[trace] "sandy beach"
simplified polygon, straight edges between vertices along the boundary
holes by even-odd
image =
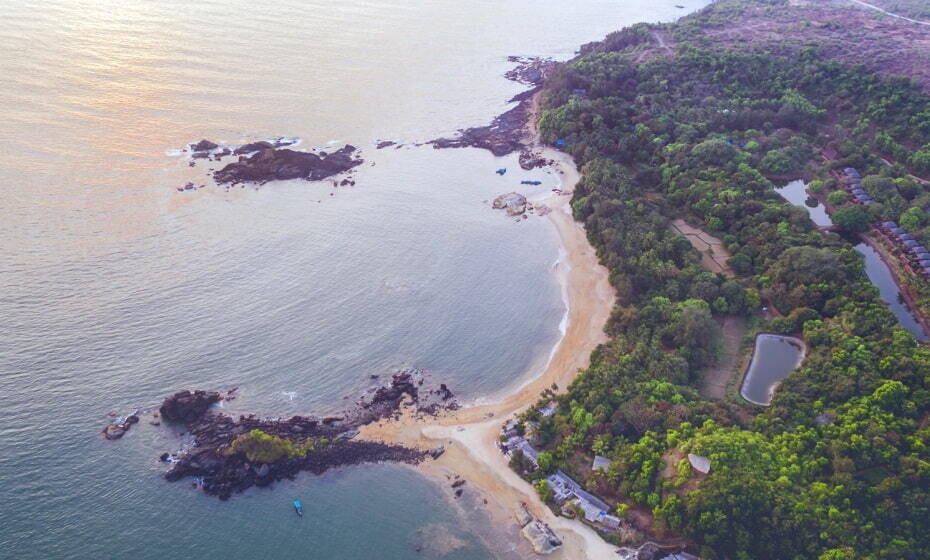
[[[604,328],[614,303],[615,293],[608,280],[608,270],[599,263],[594,248],[588,243],[584,229],[571,215],[570,194],[581,175],[569,155],[547,147],[535,147],[541,156],[554,161],[552,168],[561,178],[561,195],[554,192],[532,202],[547,205],[551,210],[547,217],[557,229],[562,245],[562,257],[556,271],[562,284],[568,307],[568,318],[565,331],[544,370],[537,375],[527,372],[525,383],[517,384],[508,392],[439,416],[421,419],[407,413],[398,420],[369,425],[362,429],[363,438],[403,444],[425,449],[443,444],[447,451],[437,460],[423,463],[419,469],[444,483],[452,473],[466,478],[471,491],[479,491],[495,521],[516,526],[513,511],[524,501],[533,515],[550,525],[565,544],[549,558],[616,558],[615,547],[605,542],[590,528],[579,522],[556,516],[543,504],[532,487],[509,468],[506,458],[497,447],[500,428],[504,421],[535,403],[544,389],[556,384],[562,392],[584,367],[588,367],[591,350],[607,340]],[[531,124],[529,136],[535,141],[537,135]]]

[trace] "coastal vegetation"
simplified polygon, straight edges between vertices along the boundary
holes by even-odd
[[[239,435],[230,443],[227,454],[232,455],[239,453],[244,454],[249,461],[264,463],[273,463],[281,460],[302,457],[319,446],[326,447],[329,442],[325,437],[318,440],[311,438],[307,438],[302,445],[295,445],[292,440],[265,433],[259,429],[254,429],[246,433]]]
[[[610,274],[619,298],[607,328],[611,339],[593,353],[591,365],[557,398],[558,408],[551,416],[538,412],[549,396],[522,418],[535,423],[534,440],[546,455],[546,467],[533,472],[521,455],[511,462],[547,496],[544,473],[559,468],[611,503],[620,517],[650,520],[644,529],[659,537],[677,535],[690,539],[706,558],[767,559],[896,559],[930,549],[926,523],[930,513],[930,351],[899,325],[864,274],[862,259],[847,238],[817,231],[803,210],[790,205],[774,192],[775,183],[804,177],[838,209],[833,220],[849,232],[863,232],[873,220],[889,219],[905,223],[920,242],[930,242],[930,188],[919,179],[930,172],[930,98],[921,83],[837,59],[815,36],[805,42],[766,43],[747,50],[707,40],[747,14],[771,11],[780,18],[796,9],[785,0],[724,0],[681,22],[665,26],[636,25],[584,46],[579,57],[555,70],[546,83],[539,126],[544,140],[572,154],[583,173],[571,205]],[[769,407],[758,407],[736,399],[706,400],[697,391],[700,372],[717,361],[721,321],[729,316],[745,317],[760,330],[802,337],[808,349],[802,366],[784,380]],[[683,218],[724,242],[735,278],[700,267],[700,255],[669,224]],[[841,197],[830,171],[852,166],[863,171],[863,187],[879,203],[862,209]],[[690,453],[710,459],[708,474],[692,471],[685,456]],[[595,454],[611,459],[607,470],[590,469]],[[774,313],[767,321],[759,315],[764,304]]]

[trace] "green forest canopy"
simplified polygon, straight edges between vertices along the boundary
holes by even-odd
[[[930,551],[930,426],[930,352],[899,326],[864,275],[862,260],[845,239],[816,231],[804,211],[785,202],[773,192],[773,181],[814,175],[831,190],[830,169],[855,166],[864,172],[863,187],[882,203],[869,207],[869,219],[910,220],[913,232],[926,243],[930,191],[907,175],[930,173],[930,98],[906,78],[882,78],[861,67],[832,61],[814,45],[773,53],[747,53],[680,42],[672,56],[643,56],[656,47],[649,26],[638,24],[585,47],[579,57],[561,67],[547,83],[540,125],[545,142],[561,139],[584,173],[571,203],[617,287],[618,302],[607,328],[612,339],[594,352],[592,363],[560,398],[556,415],[541,420],[538,436],[552,462],[625,511],[629,504],[654,515],[656,533],[684,535],[699,544],[707,558],[762,559],[900,559]],[[695,385],[700,371],[716,359],[718,320],[728,315],[756,317],[763,300],[771,302],[783,315],[764,326],[767,331],[801,334],[810,350],[801,368],[782,383],[770,407],[763,409],[740,402],[702,400]],[[725,242],[736,279],[700,269],[697,252],[668,226],[674,218],[688,218]],[[710,457],[713,470],[701,480],[677,464],[672,477],[662,475],[666,460],[690,452]],[[850,230],[862,229],[863,210],[842,210],[841,222]],[[589,464],[594,453],[612,459],[606,473],[591,473]],[[748,2],[732,0],[708,8],[724,16]],[[829,146],[838,151],[836,159],[823,165],[817,154]],[[663,28],[674,35],[687,22]],[[887,166],[877,156],[891,157],[899,164]],[[789,9],[786,2],[766,0],[779,9]]]

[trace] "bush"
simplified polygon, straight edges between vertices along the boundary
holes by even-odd
[[[902,228],[912,231],[921,227],[925,220],[925,214],[919,207],[911,207],[900,215],[899,222]]]
[[[232,455],[239,453],[244,454],[249,461],[263,463],[271,463],[286,459],[304,455],[315,447],[312,439],[308,439],[306,444],[296,449],[291,441],[280,437],[268,434],[258,429],[254,429],[248,433],[239,435],[231,444],[227,454]]]
[[[554,493],[549,483],[544,479],[536,482],[534,486],[537,492],[544,503],[550,503],[554,498]]]
[[[848,199],[848,196],[846,192],[837,190],[830,193],[827,198],[828,203],[832,206],[835,207],[843,205]]]
[[[872,219],[870,214],[860,206],[852,206],[841,209],[834,214],[832,218],[834,223],[845,230],[856,233],[866,232]]]
[[[793,325],[793,331],[800,332],[808,321],[812,321],[819,320],[821,317],[817,311],[806,307],[797,307],[789,314],[788,319]]]
[[[541,471],[548,474],[553,468],[553,458],[551,453],[547,452],[540,452],[537,457],[537,463]]]

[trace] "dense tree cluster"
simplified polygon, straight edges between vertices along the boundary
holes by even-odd
[[[558,399],[558,412],[547,419],[531,411],[551,468],[561,467],[626,512],[630,506],[653,514],[656,532],[685,535],[701,545],[707,558],[756,559],[898,559],[930,551],[930,352],[899,326],[864,275],[861,258],[842,237],[818,233],[803,211],[786,203],[773,191],[773,181],[821,173],[813,189],[835,188],[816,155],[831,146],[840,146],[833,167],[858,166],[866,172],[863,187],[882,203],[873,216],[858,208],[838,212],[837,223],[854,232],[878,215],[911,222],[922,236],[930,194],[906,174],[930,171],[920,154],[930,146],[930,100],[906,79],[882,79],[862,69],[831,61],[815,47],[768,54],[738,52],[686,43],[700,25],[724,23],[747,0],[729,0],[665,29],[683,41],[671,56],[642,57],[652,45],[648,26],[638,26],[610,35],[604,42],[587,45],[548,82],[540,126],[546,142],[560,140],[584,170],[572,206],[609,271],[619,297],[608,327],[611,340],[594,352],[591,366]],[[781,314],[760,328],[802,336],[809,349],[803,365],[782,383],[771,406],[764,409],[731,400],[708,402],[697,393],[698,372],[715,361],[720,319],[737,314],[756,320],[764,302]],[[735,279],[701,269],[697,252],[669,226],[672,219],[683,218],[721,238],[731,254]],[[712,471],[697,477],[683,457],[690,452],[710,458]],[[591,473],[590,460],[596,453],[612,459],[607,472]],[[886,166],[877,157],[890,155],[900,164]]]
[[[230,444],[226,452],[230,455],[243,454],[250,461],[260,463],[272,463],[287,459],[304,456],[311,451],[315,450],[319,443],[323,447],[329,443],[325,438],[315,439],[307,438],[303,444],[295,446],[293,441],[270,434],[258,429],[254,429],[249,432],[237,436]]]

